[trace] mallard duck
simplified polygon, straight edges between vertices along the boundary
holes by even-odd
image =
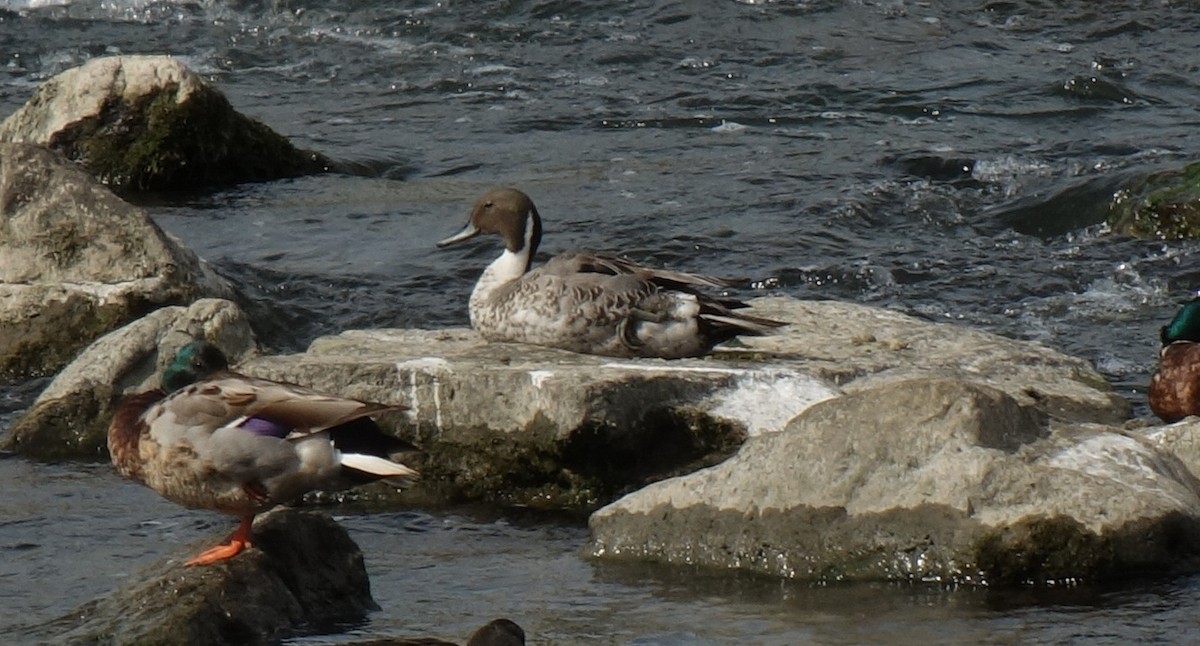
[[[254,515],[315,489],[339,489],[384,477],[402,485],[417,477],[416,471],[388,457],[408,445],[382,432],[369,416],[401,408],[323,394],[300,386],[249,377],[229,371],[226,357],[217,347],[201,340],[182,347],[162,375],[161,387],[123,399],[108,430],[108,446],[114,466],[121,475],[148,486],[166,498],[187,507],[214,510],[242,518],[228,542],[208,550],[188,561],[186,565],[206,565],[232,558],[250,545]]]
[[[505,251],[483,271],[469,299],[470,325],[488,340],[519,342],[605,356],[677,358],[699,356],[737,335],[766,335],[785,323],[734,311],[748,306],[742,302],[705,296],[699,289],[728,287],[731,283],[715,278],[642,266],[622,258],[574,251],[554,257],[536,269],[531,266],[542,236],[541,218],[530,197],[517,189],[505,188],[488,191],[474,205],[465,228],[459,233],[436,244],[443,248],[483,234],[496,234],[505,241]]]
[[[1168,325],[1162,327],[1160,333],[1161,347],[1156,371],[1150,382],[1148,392],[1148,403],[1154,414],[1168,424],[1191,415],[1200,415],[1200,298],[1196,298],[1183,306]]]

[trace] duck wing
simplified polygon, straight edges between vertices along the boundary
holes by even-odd
[[[229,373],[194,385],[169,398],[166,403],[183,409],[184,416],[210,416],[224,418],[226,424],[235,423],[242,418],[255,418],[268,421],[289,430],[283,437],[293,438],[327,430],[364,417],[390,410],[404,410],[403,406],[390,406],[323,394],[298,385],[255,378]],[[260,434],[278,434],[259,430],[254,430]]]
[[[698,288],[723,288],[735,286],[736,282],[710,276],[648,267],[627,259],[609,255],[586,252],[568,252],[555,257],[546,262],[541,268],[545,271],[563,275],[592,273],[612,276],[625,275],[632,276],[644,281],[655,284],[661,288],[692,292]]]
[[[416,471],[387,459],[395,446],[369,417],[375,414],[404,408],[323,394],[298,385],[259,379],[233,373],[225,373],[181,389],[149,409],[145,417],[152,438],[161,445],[190,446],[216,470],[234,478],[265,479],[295,469],[298,455],[301,460],[309,459],[298,444],[328,430],[328,439],[313,438],[339,449],[341,466],[378,477],[415,477]],[[335,459],[334,455],[308,450],[307,455],[321,454],[326,461]],[[265,437],[285,441],[263,441]]]
[[[629,260],[613,256],[582,252],[561,254],[547,262],[540,270],[570,278],[569,282],[580,297],[602,298],[602,294],[617,295],[629,301],[628,306],[635,309],[645,309],[646,304],[639,303],[662,292],[673,292],[695,296],[700,309],[697,315],[711,325],[708,332],[724,340],[740,334],[765,335],[786,323],[733,311],[750,307],[747,303],[736,299],[714,297],[702,291],[703,288],[726,288],[736,286],[736,281],[698,274],[646,267]],[[599,280],[593,277],[612,277],[608,280]]]

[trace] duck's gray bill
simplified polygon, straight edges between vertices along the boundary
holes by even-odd
[[[479,234],[480,230],[472,223],[469,222],[463,230],[453,236],[436,243],[439,248],[447,246],[469,239]]]

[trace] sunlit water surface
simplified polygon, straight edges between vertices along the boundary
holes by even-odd
[[[1200,113],[1200,13],[1187,3],[1135,2],[513,2],[13,0],[0,3],[0,114],[17,109],[43,80],[98,55],[173,53],[223,89],[237,108],[360,171],[144,200],[153,217],[256,299],[266,343],[281,351],[300,349],[317,335],[357,327],[465,325],[465,298],[494,243],[438,252],[432,243],[460,229],[472,201],[491,185],[515,185],[532,194],[546,222],[545,251],[582,247],[620,252],[647,263],[750,279],[737,296],[777,294],[860,302],[1039,342],[1093,362],[1141,414],[1159,326],[1200,284],[1196,242],[1133,241],[1109,234],[1097,216],[1123,177],[1194,161]],[[529,630],[532,643],[1176,643],[1195,630],[1200,586],[1194,578],[1130,583],[1112,589],[1006,592],[883,585],[812,587],[750,577],[600,564],[580,557],[586,534],[577,524],[474,512],[400,510],[340,519],[364,549],[381,611],[352,632],[366,636],[430,634],[459,640],[493,616],[510,616]],[[111,588],[180,545],[222,535],[229,520],[177,508],[95,464],[40,465],[0,459],[0,627],[49,619]],[[0,389],[0,415],[21,409],[42,386],[40,381]]]

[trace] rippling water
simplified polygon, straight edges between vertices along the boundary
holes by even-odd
[[[1118,183],[1132,174],[1177,166],[1197,158],[1199,12],[1184,2],[973,2],[517,2],[0,0],[0,114],[11,112],[46,78],[95,56],[120,53],[173,53],[222,88],[240,110],[360,171],[146,201],[155,218],[270,308],[269,342],[281,349],[301,348],[315,335],[354,327],[463,325],[472,279],[497,249],[490,244],[438,252],[432,244],[460,228],[471,202],[489,186],[514,185],[531,193],[546,221],[546,252],[583,247],[623,252],[640,261],[752,279],[744,293],[852,300],[1030,339],[1091,360],[1144,416],[1143,387],[1155,357],[1157,328],[1200,284],[1195,242],[1136,241],[1109,234],[1097,216]],[[1135,634],[1170,641],[1199,607],[1195,580],[1078,594],[1079,602],[1032,597],[998,609],[989,593],[868,587],[818,589],[667,573],[666,579],[587,563],[576,556],[582,530],[554,526],[519,530],[453,517],[399,516],[348,518],[372,559],[393,532],[422,536],[427,580],[407,593],[402,547],[374,573],[377,597],[396,600],[370,625],[472,628],[490,616],[450,617],[418,598],[444,577],[446,602],[527,617],[555,643],[622,641],[632,643],[726,643],[761,633],[761,643],[1107,639],[1116,644]],[[3,461],[11,504],[30,514],[0,525],[7,619],[43,615],[24,587],[36,577],[62,610],[100,592],[135,560],[137,545],[80,588],[55,555],[91,548],[107,532],[148,522],[182,524],[192,536],[215,529],[165,504],[148,515],[144,492],[112,484],[103,469],[34,466]],[[119,501],[137,495],[136,514],[117,504],[112,520],[73,516],[74,538],[27,528],[60,523],[42,504],[47,477],[69,498],[74,487],[98,481]],[[558,556],[553,574],[513,568],[474,586],[476,571],[502,566],[486,556],[518,544]],[[28,385],[2,393],[0,411],[20,407],[36,389]],[[154,525],[162,550],[176,541]],[[413,523],[442,528],[413,533]]]

